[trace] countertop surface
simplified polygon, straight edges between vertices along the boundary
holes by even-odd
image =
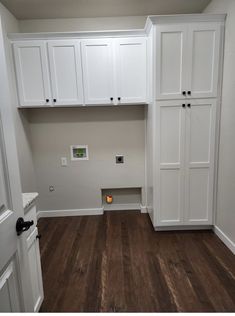
[[[36,192],[32,192],[28,193],[22,193],[23,204],[24,210],[34,203],[38,196],[38,193]]]

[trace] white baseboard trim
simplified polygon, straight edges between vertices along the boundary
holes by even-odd
[[[126,204],[108,204],[104,205],[104,211],[114,211],[131,210],[141,210],[141,205],[138,203],[128,203]]]
[[[37,214],[37,219],[42,218],[53,217],[57,217],[76,216],[97,215],[103,215],[104,209],[102,208],[95,208],[93,209],[76,209],[60,210],[56,210],[38,211]]]
[[[147,213],[147,207],[142,205],[140,205],[141,213]]]
[[[231,250],[234,255],[235,253],[235,244],[221,229],[216,226],[214,226],[214,231],[215,233],[227,247]]]

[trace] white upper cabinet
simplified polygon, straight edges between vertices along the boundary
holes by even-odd
[[[218,78],[219,62],[220,36],[220,26],[215,23],[198,23],[194,24],[190,24],[189,27],[188,39],[189,43],[188,48],[189,46],[188,54],[189,52],[189,64],[188,69],[189,71],[188,86],[187,90],[191,91],[191,97],[193,98],[216,97],[217,95]]]
[[[138,38],[114,39],[99,39],[82,41],[82,59],[84,78],[85,104],[126,104],[130,103],[134,104],[146,102],[147,59],[146,44],[146,38]]]
[[[187,25],[183,24],[172,24],[170,25],[157,26],[156,41],[156,71],[157,99],[181,99],[183,90],[187,83],[186,79],[185,74],[187,70],[187,66],[185,62],[186,58],[187,40]]]
[[[158,26],[156,28],[156,67],[156,99],[166,99],[193,98],[197,98],[216,97],[217,95],[220,43],[220,23],[205,23],[199,22],[194,23]]]
[[[83,105],[83,97],[82,74],[81,60],[80,49],[80,42],[76,40],[59,40],[57,41],[49,41],[48,43],[49,59],[51,76],[52,94],[52,98],[54,105]]]
[[[18,90],[19,97],[21,106],[42,106],[51,104],[51,98],[48,66],[46,44],[44,41],[28,41],[24,42],[14,43],[14,51],[16,72],[17,76]]]
[[[147,103],[147,49],[146,38],[140,37],[132,38],[119,39],[105,38],[82,40],[59,40],[37,41],[18,42],[14,45],[15,59],[18,87],[20,99],[20,105],[29,107],[36,106],[50,105],[54,106],[87,105],[107,105],[130,104]]]
[[[113,44],[112,40],[108,39],[96,39],[92,40],[85,40],[81,42],[82,50],[82,60],[84,79],[84,84],[85,104],[113,104],[115,96],[114,85],[114,76],[113,53]]]
[[[127,38],[125,39],[117,39],[116,42],[116,51],[115,49],[116,56],[117,92],[118,102],[126,104],[131,103],[146,103],[147,77],[147,55],[146,38]]]

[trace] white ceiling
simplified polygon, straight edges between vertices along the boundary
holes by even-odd
[[[201,13],[211,0],[0,0],[18,19],[37,19],[60,18],[76,18],[99,17],[130,16],[172,14],[189,13]]]

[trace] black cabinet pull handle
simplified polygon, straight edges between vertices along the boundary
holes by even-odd
[[[113,101],[113,97],[110,97],[110,100]]]
[[[185,108],[187,106],[184,104],[182,104],[182,107]]]
[[[47,104],[49,101],[49,99],[46,99]]]
[[[53,98],[53,102],[56,102],[58,100],[54,99]]]
[[[186,91],[183,91],[182,94],[183,95],[185,96],[186,95]]]
[[[187,104],[188,108],[191,108],[191,104]]]
[[[189,94],[187,95],[191,95],[191,91],[186,92]]]

